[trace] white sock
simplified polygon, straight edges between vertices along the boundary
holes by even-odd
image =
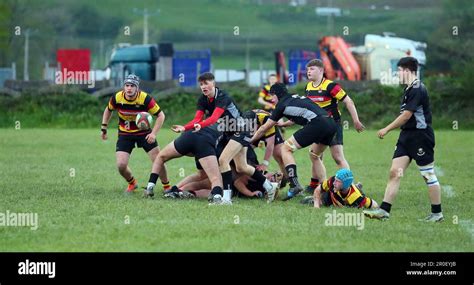
[[[272,190],[273,187],[271,183],[268,179],[266,179],[263,185],[264,188],[267,192]]]
[[[230,201],[231,201],[232,191],[233,190],[223,190],[224,194],[223,200]]]
[[[147,190],[151,190],[149,189],[153,190],[155,186],[155,183],[149,182],[147,186]]]

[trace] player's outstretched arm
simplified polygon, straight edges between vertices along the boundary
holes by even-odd
[[[277,124],[278,127],[287,127],[291,126],[295,124],[293,121],[289,120],[288,120],[284,122],[282,122],[278,121]]]
[[[163,111],[160,111],[158,115],[153,129],[151,133],[146,136],[146,138],[147,142],[151,144],[152,143],[156,140],[156,137],[163,124],[165,119],[165,115]]]
[[[392,130],[400,127],[406,123],[411,117],[414,113],[411,111],[405,110],[391,123],[384,128],[380,130],[379,130],[377,134],[380,139],[383,139],[386,134]]]
[[[200,110],[197,110],[194,118],[190,121],[184,125],[185,130],[189,130],[193,128],[195,124],[201,122],[202,119],[204,115],[204,111]]]
[[[174,125],[171,127],[172,131],[173,131],[177,133],[180,133],[185,131],[185,127],[180,125]]]
[[[351,116],[355,128],[358,132],[362,132],[365,128],[365,126],[360,122],[356,108],[354,103],[352,99],[347,95],[344,99],[343,101],[347,109]]]
[[[106,107],[103,113],[101,129],[101,136],[102,140],[107,140],[107,130],[108,124],[110,120],[112,114],[112,110],[111,112],[108,107]]]
[[[264,124],[259,128],[258,129],[253,136],[251,142],[249,143],[253,143],[260,139],[266,132],[267,130],[276,125],[276,121],[271,120],[273,119],[268,119],[266,123]]]
[[[320,208],[321,206],[321,197],[320,199],[321,191],[321,185],[319,185],[314,191],[313,195],[314,201],[314,208]]]
[[[247,186],[247,182],[248,184],[249,177],[245,175],[242,175],[233,182],[235,187],[239,192],[248,197],[258,196],[258,191],[252,192]]]
[[[216,107],[210,117],[200,122],[194,124],[192,127],[194,130],[194,131],[198,131],[201,129],[211,125],[217,122],[222,115],[225,111],[225,109],[218,107]],[[185,126],[186,130],[188,130],[188,128],[189,127]]]
[[[275,141],[275,135],[273,135],[265,139],[266,144],[266,148],[264,156],[264,159],[261,165],[259,165],[258,169],[264,171],[266,171],[268,167],[269,163],[269,159],[270,159],[273,153]]]

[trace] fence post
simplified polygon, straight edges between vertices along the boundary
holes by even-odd
[[[12,79],[15,80],[16,80],[16,63],[14,62],[12,62]]]
[[[299,78],[301,70],[301,63],[298,63],[297,70],[296,78],[292,78],[295,80],[293,80],[295,84],[299,82]]]
[[[57,70],[54,72],[55,76],[54,75],[55,79],[54,80],[55,84],[58,84],[58,83],[57,81],[56,83],[57,75],[61,76],[60,77],[60,81],[58,82],[61,82],[60,84],[64,84],[64,78],[65,80],[61,64],[59,61],[57,64]]]
[[[114,86],[120,86],[121,84],[121,82],[123,82],[125,78],[124,69],[124,64],[121,62],[120,61],[119,68],[119,72],[118,81],[116,81],[116,85]]]
[[[160,61],[156,61],[158,62],[155,62],[155,76],[154,80],[157,81],[161,80],[160,79],[161,74],[162,70],[161,66],[160,65]]]
[[[201,73],[201,62],[199,61],[197,61],[196,68],[197,69],[196,72],[197,70],[196,75],[197,75],[195,79],[195,83],[196,85],[194,86],[198,86],[199,85],[198,78]]]
[[[49,68],[49,64],[48,61],[45,61],[45,64],[43,72],[43,78],[44,80],[48,80],[49,71],[48,66]]]

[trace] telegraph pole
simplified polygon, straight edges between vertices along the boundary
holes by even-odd
[[[136,8],[134,8],[133,11],[137,14],[143,15],[144,19],[143,30],[143,44],[148,44],[148,35],[149,31],[148,26],[148,17],[154,15],[156,15],[160,13],[160,10],[158,9],[154,12],[149,12],[147,8],[144,8],[143,10]]]
[[[29,81],[28,61],[29,55],[29,41],[30,31],[28,28],[25,32],[25,37],[24,56],[24,73],[23,80],[25,81]]]

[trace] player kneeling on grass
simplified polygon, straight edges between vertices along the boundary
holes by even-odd
[[[234,180],[233,191],[235,196],[243,198],[243,197],[254,198],[262,198],[267,197],[267,201],[270,202],[272,201],[268,199],[268,193],[266,189],[254,179],[247,175],[239,175],[237,179]],[[275,183],[280,184],[282,180],[283,176],[281,173],[277,172],[273,173],[267,171],[264,175],[271,183]],[[278,194],[279,186],[276,191],[273,195],[272,200],[278,198]]]
[[[285,167],[283,162],[281,150],[284,142],[280,129],[275,126],[269,128],[262,138],[260,140],[253,143],[251,147],[257,147],[260,142],[264,142],[265,147],[265,151],[263,161],[261,164],[252,165],[258,170],[263,171],[267,171],[269,164],[269,160],[272,155],[275,160],[279,166],[280,170],[284,175],[281,185],[282,188],[285,187],[287,180],[287,176],[285,172]],[[249,111],[243,116],[249,117],[251,120],[255,120],[257,124],[257,128],[261,127],[270,118],[271,114],[263,110],[257,109]]]
[[[172,198],[188,199],[191,198],[207,198],[211,191],[211,185],[207,177],[208,176],[202,177],[199,172],[187,177],[177,185],[172,187],[165,195],[165,197]],[[268,194],[264,188],[249,176],[245,175],[241,175],[236,179],[234,180],[233,191],[233,196],[255,198],[268,198]],[[269,181],[273,183],[280,183],[283,176],[280,172],[271,173],[269,172],[264,174]],[[276,199],[278,195],[278,189],[273,197]]]
[[[130,74],[124,81],[124,86],[123,90],[118,92],[110,98],[108,105],[105,109],[103,114],[101,131],[103,140],[107,140],[107,127],[112,115],[112,111],[117,110],[119,119],[118,139],[116,145],[116,158],[118,170],[122,176],[129,183],[125,193],[130,193],[134,191],[138,188],[137,182],[134,178],[128,165],[129,159],[132,151],[135,146],[142,148],[146,151],[152,162],[154,161],[160,150],[156,140],[156,136],[160,129],[165,119],[164,111],[163,113],[159,106],[151,96],[144,92],[139,90],[139,79],[136,75]],[[155,125],[152,130],[142,130],[138,128],[135,122],[136,117],[139,112],[146,112],[157,116]],[[160,173],[161,175],[161,180],[165,190],[170,188],[168,179],[166,169],[162,168]]]
[[[328,206],[343,207],[374,208],[378,207],[376,201],[366,196],[362,191],[362,185],[359,183],[353,185],[353,175],[350,169],[341,168],[337,171],[335,175],[326,180],[315,189],[313,196],[307,197],[300,202],[303,204],[312,204],[316,208],[323,206],[330,207]]]
[[[169,190],[164,193],[164,198],[181,199],[209,197],[211,191],[212,185],[206,172],[203,168],[198,159],[195,158],[195,163],[197,172],[187,176],[182,180],[180,181]],[[223,148],[222,144],[222,140],[220,140],[215,149],[217,158],[217,160],[221,153]]]
[[[190,130],[198,131],[203,128],[218,123],[218,129],[224,133],[224,139],[227,143],[219,159],[219,166],[222,177],[224,189],[214,188],[208,198],[210,204],[232,205],[231,196],[232,175],[230,166],[230,162],[234,160],[238,172],[247,174],[252,176],[270,192],[276,191],[275,187],[264,177],[263,173],[250,166],[246,162],[246,155],[247,149],[250,144],[250,135],[248,130],[240,131],[239,123],[247,121],[241,115],[241,113],[234,101],[226,92],[216,87],[215,76],[211,73],[207,72],[200,75],[198,79],[202,95],[198,100],[195,118],[184,126],[177,126],[176,130],[180,132]],[[206,111],[209,117],[203,120]]]
[[[178,183],[177,185],[172,187],[165,196],[169,198],[197,198],[208,197],[211,191],[211,184],[206,173],[202,171],[202,167],[198,161],[196,165],[198,172],[188,176]],[[232,196],[256,198],[261,198],[268,197],[268,194],[265,188],[254,179],[247,175],[243,174],[238,174],[235,169],[235,164],[231,163],[233,184],[232,187]],[[281,173],[275,172],[277,173],[264,173],[265,177],[272,183],[280,184],[283,177]],[[257,157],[253,149],[249,149],[247,153],[247,163],[252,166],[259,165]],[[277,192],[274,195],[276,198]]]
[[[281,83],[276,83],[271,87],[270,92],[274,98],[273,99],[277,104],[275,109],[270,117],[265,124],[258,129],[252,138],[251,142],[253,143],[263,136],[268,129],[272,127],[283,117],[284,117],[303,127],[286,140],[282,149],[282,156],[286,171],[290,184],[290,188],[284,201],[291,199],[303,190],[298,180],[297,175],[296,163],[292,153],[296,150],[306,147],[314,143],[321,144],[321,153],[314,154],[320,156],[332,140],[336,132],[336,124],[334,120],[328,116],[328,113],[304,96],[290,95],[285,85]]]
[[[237,120],[239,120],[246,122],[241,125],[243,131],[229,132],[227,134],[227,138],[228,142],[219,158],[220,169],[222,174],[225,191],[224,195],[229,192],[228,196],[231,195],[233,186],[233,180],[231,162],[234,162],[235,166],[235,171],[240,175],[246,175],[252,178],[259,185],[264,189],[268,197],[268,202],[273,202],[279,184],[273,183],[266,178],[263,172],[248,163],[247,158],[247,154],[251,146],[250,139],[251,141],[252,132],[259,127],[257,123],[251,123],[256,121],[253,111],[249,111]],[[231,203],[230,197],[224,197],[224,201],[230,205]],[[269,146],[267,144],[267,151]]]
[[[215,191],[222,191],[222,178],[219,171],[219,167],[216,152],[216,146],[221,136],[220,132],[216,130],[216,125],[203,128],[196,132],[190,131],[186,131],[175,140],[166,146],[160,153],[154,161],[148,185],[144,193],[144,197],[154,197],[154,188],[160,172],[164,167],[164,163],[175,158],[181,157],[186,155],[195,157],[196,161],[199,162],[210,181],[212,189]],[[171,130],[179,133],[185,131],[183,126],[174,125]],[[173,187],[170,191],[174,191]]]
[[[428,93],[425,87],[417,77],[418,61],[412,57],[404,57],[399,60],[398,64],[398,74],[401,83],[408,85],[404,92],[399,116],[390,124],[384,128],[378,131],[379,138],[383,139],[386,134],[392,130],[400,127],[401,131],[396,146],[392,161],[389,180],[387,184],[383,201],[379,209],[369,210],[365,210],[364,214],[369,217],[383,220],[388,219],[392,204],[399,189],[400,184],[400,180],[404,172],[408,167],[412,159],[415,160],[420,172],[428,188],[431,205],[431,214],[421,221],[434,222],[441,222],[444,218],[441,209],[441,188],[435,173],[434,164],[434,153],[435,139],[434,132],[431,126],[432,118],[429,101]]]

